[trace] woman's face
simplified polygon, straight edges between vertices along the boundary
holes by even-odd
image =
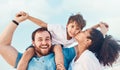
[[[81,43],[86,41],[90,38],[87,38],[91,36],[90,35],[91,29],[87,29],[83,31],[82,31],[75,36],[75,39],[79,42]]]

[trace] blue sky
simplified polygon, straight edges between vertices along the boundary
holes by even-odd
[[[120,27],[119,25],[120,21],[120,1],[118,0],[0,0],[0,33],[2,32],[4,28],[8,25],[11,20],[14,19],[15,14],[20,11],[24,11],[28,13],[29,13],[29,15],[33,16],[42,20],[50,24],[60,24],[65,26],[67,22],[68,17],[73,14],[80,13],[81,13],[86,20],[87,21],[87,25],[86,28],[87,28],[100,22],[101,21],[103,21],[109,24],[110,27],[109,30],[108,34],[110,34],[114,36],[115,38],[120,40],[120,31],[119,33]],[[32,31],[39,27],[38,26],[27,20],[19,25],[15,33],[12,44],[16,47],[15,48],[21,52],[24,52],[26,47],[30,44],[31,44],[31,35]],[[8,65],[3,59],[4,58],[0,57],[0,70],[13,70],[13,68]]]

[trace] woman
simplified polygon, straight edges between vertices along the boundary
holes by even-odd
[[[118,59],[120,49],[120,45],[111,37],[113,36],[105,36],[105,39],[103,35],[99,30],[92,28],[93,29],[88,29],[85,31],[81,32],[75,36],[75,38],[78,42],[78,46],[76,48],[76,56],[71,63],[69,67],[69,70],[102,70],[102,66],[101,68],[102,64],[104,66],[108,65],[106,66],[112,66],[113,62],[116,61],[117,57]]]

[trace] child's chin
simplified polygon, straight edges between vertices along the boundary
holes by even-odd
[[[73,35],[69,35],[72,37],[76,36],[72,34]]]

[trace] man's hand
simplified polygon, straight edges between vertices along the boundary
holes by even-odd
[[[15,17],[15,21],[17,21],[19,23],[27,19],[29,15],[26,13],[22,11],[18,13],[17,13]]]

